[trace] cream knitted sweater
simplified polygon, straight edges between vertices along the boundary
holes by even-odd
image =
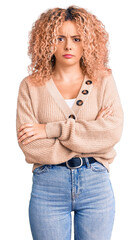
[[[109,165],[114,159],[116,155],[116,151],[114,148],[115,144],[120,140],[122,133],[124,119],[124,115],[122,107],[114,78],[112,74],[108,76],[100,78],[100,84],[96,85],[85,75],[83,82],[77,97],[74,102],[71,109],[70,108],[57,88],[52,78],[49,79],[44,86],[32,86],[29,82],[28,75],[20,82],[17,102],[16,125],[17,137],[18,135],[18,128],[25,123],[35,123],[46,124],[46,131],[47,137],[43,139],[37,139],[25,145],[22,144],[22,142],[18,142],[19,146],[24,154],[27,163],[33,164],[32,172],[36,168],[44,164],[58,164],[66,161],[75,156],[82,157],[86,157],[91,156],[106,166],[110,170]],[[96,117],[101,107],[106,106],[106,105],[110,106],[113,111],[113,115],[105,119]]]

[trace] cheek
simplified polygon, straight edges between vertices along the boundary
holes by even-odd
[[[62,51],[62,46],[58,45],[56,47],[56,52],[55,50],[54,55],[56,53],[57,54]]]
[[[56,57],[60,57],[61,53],[62,52],[60,48],[56,48],[58,49],[54,52],[54,54]]]
[[[83,50],[83,48],[82,44],[78,44],[77,46],[77,50],[80,52],[84,51]]]
[[[77,50],[78,55],[81,56],[83,53],[83,48],[82,47],[78,47]]]

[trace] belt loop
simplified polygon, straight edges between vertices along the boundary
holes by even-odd
[[[91,166],[89,162],[89,161],[88,157],[85,157],[85,161],[86,161],[87,168],[90,168]]]

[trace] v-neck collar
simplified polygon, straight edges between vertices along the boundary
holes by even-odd
[[[71,108],[69,106],[66,102],[65,100],[56,86],[52,78],[52,77],[46,82],[47,88],[47,89],[56,102],[57,104],[64,114],[67,120],[70,115],[74,115],[76,119],[77,117],[79,112],[82,108],[90,93],[93,86],[94,85],[90,82],[92,84],[88,84],[87,81],[91,81],[87,76],[86,74],[85,76],[80,89],[76,98],[75,99],[73,104]],[[78,105],[77,102],[78,100],[82,100],[83,104],[82,105]],[[87,90],[88,92],[87,94],[83,94],[82,92],[83,90]]]

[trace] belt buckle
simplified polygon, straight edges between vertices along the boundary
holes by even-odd
[[[80,157],[79,157],[81,161],[80,165],[75,167],[70,167],[68,163],[69,159],[67,162],[66,160],[66,166],[71,169],[73,169],[80,168],[83,164],[83,159]]]

